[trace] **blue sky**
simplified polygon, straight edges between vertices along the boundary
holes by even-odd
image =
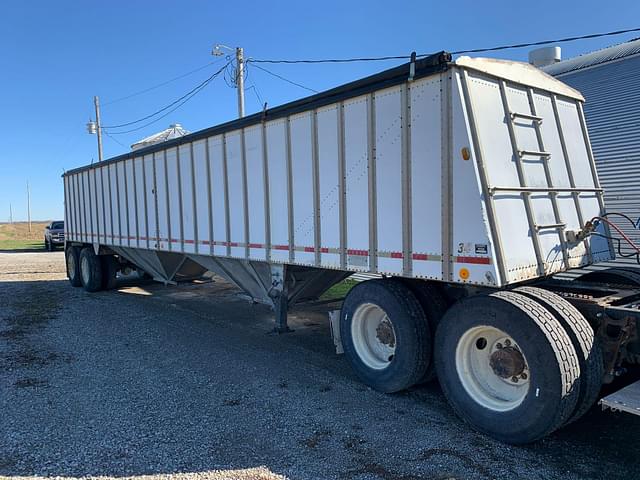
[[[7,221],[11,201],[15,219],[26,219],[26,182],[30,182],[32,193],[32,219],[62,218],[63,200],[61,172],[96,160],[96,138],[86,133],[85,124],[93,112],[92,96],[99,95],[103,104],[102,119],[104,125],[124,123],[145,116],[181,96],[216,70],[216,64],[142,95],[108,105],[109,102],[163,82],[216,60],[209,52],[215,43],[244,47],[247,58],[319,58],[392,55],[485,47],[636,27],[640,26],[640,3],[629,0],[625,2],[580,1],[492,2],[468,1],[444,2],[415,1],[321,2],[219,2],[199,0],[82,2],[33,0],[29,2],[3,2],[0,23],[0,221]],[[155,124],[137,132],[116,137],[122,146],[108,136],[104,138],[105,158],[126,152],[131,143],[177,122],[192,132],[236,117],[236,93],[219,77],[186,105]],[[370,62],[338,65],[263,65],[272,71],[319,91],[392,66],[398,62]],[[261,109],[254,90],[272,107],[310,93],[253,68],[249,70],[247,101],[247,114]],[[633,38],[633,33],[622,36],[563,44],[563,59]],[[496,53],[497,57],[526,60],[527,48]]]

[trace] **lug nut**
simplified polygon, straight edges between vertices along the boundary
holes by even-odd
[[[505,347],[506,345],[507,347],[511,345],[511,341],[508,339],[506,339],[504,343],[505,343]]]
[[[496,346],[497,349],[502,349],[502,345],[501,343],[497,343]]]
[[[512,382],[517,383],[518,383],[519,380],[518,377],[515,376],[511,378]]]
[[[522,373],[520,376],[521,379],[526,380],[528,377],[526,373]]]

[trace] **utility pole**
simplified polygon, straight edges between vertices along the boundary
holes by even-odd
[[[10,202],[9,206],[10,208],[9,223],[12,224],[13,224],[12,209],[12,205]]]
[[[245,113],[244,82],[244,55],[242,47],[235,47],[236,62],[235,83],[236,84],[238,101],[238,118],[244,117]],[[223,49],[232,52],[233,48],[220,44],[215,44],[211,53],[215,56],[220,56],[224,55]]]
[[[96,119],[98,150],[98,156],[99,162],[103,162],[102,141],[102,136],[101,125],[100,114],[99,97],[94,95],[94,102]]]
[[[27,183],[27,196],[28,216],[28,225],[29,233],[31,233],[31,219],[30,200],[30,189],[28,181]]]
[[[238,96],[238,117],[243,118],[245,114],[244,84],[244,61],[243,48],[237,46],[236,51],[236,61],[237,65],[236,78],[236,84]]]

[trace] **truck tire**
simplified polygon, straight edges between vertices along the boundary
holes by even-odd
[[[89,292],[96,292],[102,289],[102,264],[100,258],[96,255],[91,247],[86,247],[81,250],[80,255],[79,264],[80,276],[84,289]]]
[[[80,275],[79,266],[79,255],[80,251],[78,247],[70,246],[65,251],[65,258],[67,277],[70,283],[74,287],[78,287],[82,286]]]
[[[444,393],[457,415],[477,430],[502,442],[513,444],[525,444],[538,440],[561,426],[574,412],[580,380],[580,371],[578,357],[569,337],[555,317],[538,303],[518,293],[501,291],[486,295],[478,295],[461,300],[448,310],[438,327],[435,344],[435,360],[438,377]]]
[[[408,286],[418,301],[424,312],[430,333],[431,339],[434,339],[438,324],[448,309],[448,305],[443,294],[438,287],[426,281],[414,279],[399,278],[398,280]],[[435,363],[432,357],[433,347],[431,344],[429,347],[429,365],[425,374],[417,383],[420,384],[430,382],[436,379]]]
[[[430,362],[432,340],[424,313],[415,296],[407,286],[393,279],[382,279],[362,282],[351,289],[342,305],[340,330],[345,354],[355,372],[364,383],[377,390],[386,393],[393,393],[410,387],[418,382],[424,375]]]
[[[604,371],[604,362],[602,349],[595,336],[593,329],[581,313],[569,302],[557,294],[540,288],[525,286],[514,290],[538,302],[554,315],[567,333],[578,356],[581,375],[577,404],[573,413],[566,423],[572,423],[584,415],[596,403],[601,388]]]
[[[117,284],[117,273],[119,269],[118,261],[116,260],[115,256],[111,255],[104,255],[99,257],[102,264],[102,289],[106,290],[110,290],[115,288]]]
[[[51,247],[50,243],[45,236],[44,242],[45,250],[50,251],[51,251]]]

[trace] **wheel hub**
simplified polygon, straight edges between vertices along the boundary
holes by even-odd
[[[395,334],[392,326],[390,322],[385,319],[377,326],[376,331],[376,336],[379,341],[384,345],[386,345],[391,348],[395,347]]]
[[[498,376],[505,379],[520,376],[524,371],[526,364],[523,356],[519,350],[513,347],[504,347],[493,352],[490,357],[490,365],[494,373]]]
[[[456,367],[461,384],[474,401],[486,408],[497,411],[507,411],[512,410],[522,403],[528,392],[530,384],[528,367],[526,358],[519,345],[505,332],[495,327],[488,325],[479,325],[468,330],[460,337],[456,351]]]

